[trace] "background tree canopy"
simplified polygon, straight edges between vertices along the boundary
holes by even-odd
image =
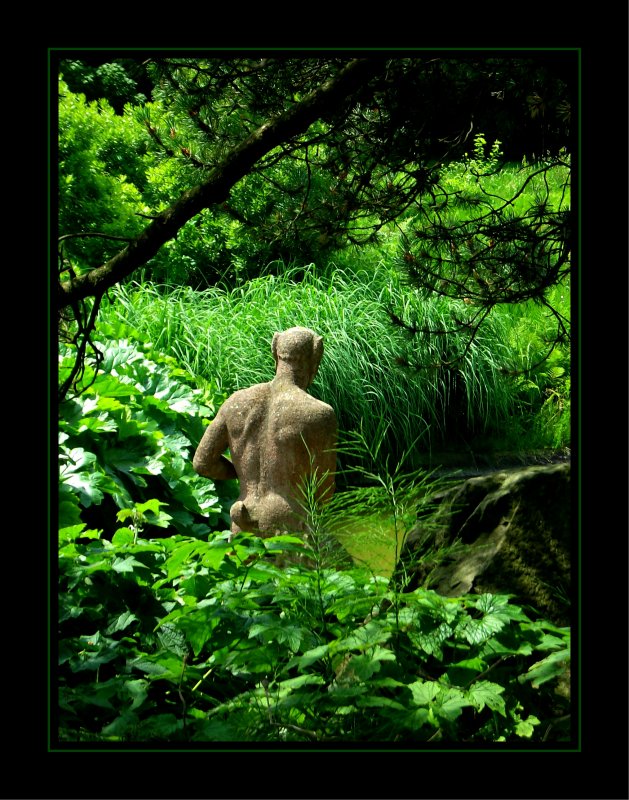
[[[127,132],[134,130],[133,157],[119,140],[104,173],[126,188],[118,233],[130,242],[123,251],[109,243],[65,242],[64,250],[76,274],[71,279],[62,262],[59,306],[96,294],[144,265],[161,277],[159,249],[178,235],[192,251],[194,237],[210,242],[211,255],[177,274],[177,281],[209,285],[224,277],[242,280],[273,259],[310,261],[344,246],[374,241],[385,225],[411,215],[419,218],[424,208],[457,200],[439,186],[442,168],[470,151],[478,132],[489,142],[499,140],[506,160],[554,159],[571,151],[570,124],[576,53],[543,51],[498,57],[487,53],[453,57],[446,53],[421,53],[409,58],[364,57],[295,58],[272,54],[259,58],[154,57],[90,64],[79,59],[62,59],[58,66],[67,86],[84,91],[87,99],[98,97],[96,114],[112,118],[125,97],[132,104],[123,109]],[[100,225],[97,214],[88,231],[85,221],[64,213],[73,200],[64,190],[81,171],[66,158],[62,142],[60,155],[61,235],[77,237],[88,232],[113,235],[111,219]],[[526,250],[535,249],[529,233],[545,223],[542,197],[537,218],[523,221],[527,234],[511,221],[508,239],[518,230]],[[561,245],[568,237],[566,221],[553,218],[553,251],[560,261],[566,257]],[[230,248],[230,231],[238,230],[237,258],[226,258],[224,251]],[[88,200],[111,194],[111,187],[88,186]],[[443,225],[433,225],[425,237],[443,236]],[[102,165],[91,173],[95,183],[103,179]],[[412,270],[415,281],[424,282],[423,268]],[[137,163],[145,154],[151,159],[138,171]],[[142,102],[150,85],[152,102]],[[153,220],[140,231],[137,221]]]

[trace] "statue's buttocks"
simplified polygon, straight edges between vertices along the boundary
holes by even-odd
[[[314,378],[322,355],[322,338],[306,328],[293,328],[273,337],[272,351],[276,361],[276,377],[271,381],[236,392],[227,399],[206,431],[195,454],[194,466],[199,473],[215,479],[239,478],[241,494],[231,510],[232,532],[249,531],[264,535],[271,535],[280,531],[299,531],[305,528],[303,490],[305,481],[312,476],[317,487],[316,500],[326,502],[334,492],[337,426],[335,413],[329,405],[312,397],[305,391]],[[229,448],[231,461],[223,454]]]

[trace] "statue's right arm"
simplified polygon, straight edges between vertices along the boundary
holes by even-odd
[[[223,454],[229,447],[228,429],[225,418],[224,405],[219,411],[214,419],[207,428],[196,450],[193,460],[193,467],[198,474],[216,480],[227,480],[237,478],[237,474],[232,462]]]

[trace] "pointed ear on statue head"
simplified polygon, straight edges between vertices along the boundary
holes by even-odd
[[[275,332],[273,336],[272,341],[271,347],[273,356],[276,363],[277,363],[277,344],[279,336],[279,332]]]
[[[313,366],[315,371],[317,370],[322,358],[323,354],[323,336],[315,336],[313,339]]]

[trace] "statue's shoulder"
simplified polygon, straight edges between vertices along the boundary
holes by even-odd
[[[223,408],[229,408],[244,402],[248,403],[255,402],[268,396],[269,392],[269,382],[254,385],[244,389],[238,390],[228,397],[223,404]]]
[[[306,398],[305,405],[309,408],[317,412],[317,417],[325,419],[337,419],[333,408],[327,403],[304,392]]]

